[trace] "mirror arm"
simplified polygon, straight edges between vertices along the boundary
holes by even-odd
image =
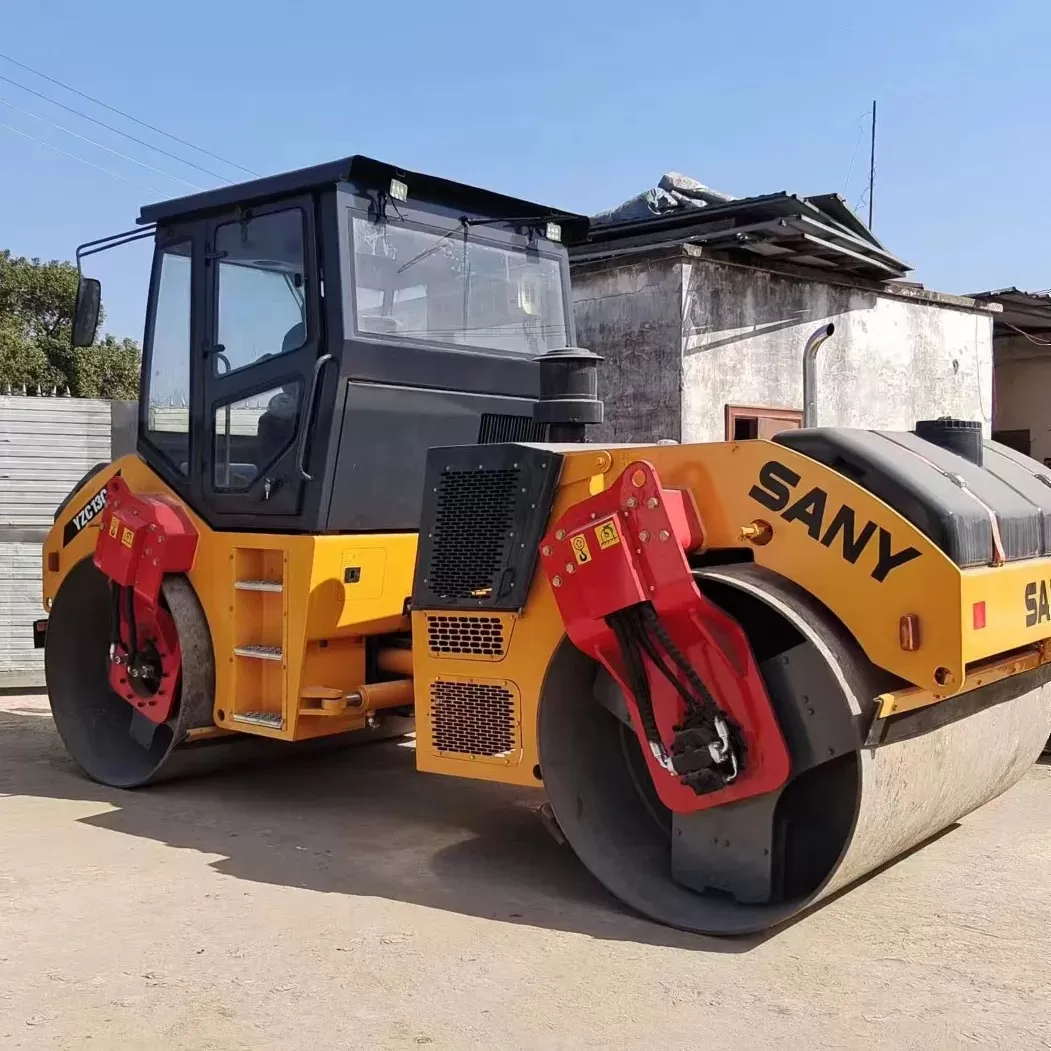
[[[154,236],[156,229],[155,223],[150,225],[136,228],[84,243],[76,248],[76,261],[79,277],[82,273],[81,260],[87,256],[100,253],[116,247]]]

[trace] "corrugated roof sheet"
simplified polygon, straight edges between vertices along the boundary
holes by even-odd
[[[808,197],[782,192],[721,202],[690,202],[646,215],[638,214],[646,194],[593,219],[587,242],[570,248],[573,261],[583,261],[650,246],[686,243],[707,246],[755,260],[774,259],[817,270],[836,271],[882,281],[899,279],[913,268],[890,253],[849,208],[838,193]]]
[[[994,332],[999,333],[1019,330],[1028,334],[1051,334],[1051,291],[1027,292],[1013,287],[973,294],[970,297],[980,302],[994,302],[1002,305],[1002,313],[994,317]]]

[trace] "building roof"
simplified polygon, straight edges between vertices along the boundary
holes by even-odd
[[[469,212],[494,218],[524,217],[559,221],[568,241],[585,237],[590,223],[587,217],[447,179],[413,171],[360,155],[354,155],[339,160],[218,188],[145,206],[140,211],[138,224],[166,223],[210,212],[227,210],[240,205],[259,204],[266,200],[348,181],[362,189],[387,190],[393,177],[408,184],[410,196],[463,208]]]
[[[1051,290],[1032,293],[1014,287],[975,293],[970,297],[980,302],[999,303],[1003,310],[994,320],[994,334],[1004,334],[1011,331],[1022,334],[1051,334]]]
[[[575,261],[584,261],[649,246],[689,243],[749,257],[754,261],[776,260],[827,272],[832,271],[883,281],[899,279],[913,268],[891,254],[861,221],[852,214],[841,195],[830,194],[802,197],[784,191],[760,196],[678,207],[640,217],[636,213],[620,221],[615,210],[593,218],[587,242],[575,246],[570,253]]]

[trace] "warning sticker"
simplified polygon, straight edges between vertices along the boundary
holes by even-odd
[[[111,538],[116,538],[119,530],[119,522],[117,518],[113,517],[110,522],[108,533]]]
[[[590,562],[592,558],[586,539],[581,533],[571,538],[571,544],[577,564],[583,565]]]
[[[134,532],[129,528],[125,528],[121,537],[121,542],[123,546],[130,548],[133,546],[134,538]]]
[[[612,519],[596,526],[594,531],[598,541],[599,547],[604,550],[620,543],[620,539],[616,525]]]

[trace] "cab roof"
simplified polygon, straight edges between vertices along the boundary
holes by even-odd
[[[417,172],[361,155],[354,155],[343,159],[214,189],[145,206],[141,209],[137,224],[168,223],[241,205],[257,205],[267,200],[348,182],[363,190],[387,190],[393,177],[407,184],[410,198],[461,208],[466,212],[496,219],[524,217],[558,221],[564,228],[564,240],[581,241],[587,236],[589,221],[587,217],[435,176]]]

